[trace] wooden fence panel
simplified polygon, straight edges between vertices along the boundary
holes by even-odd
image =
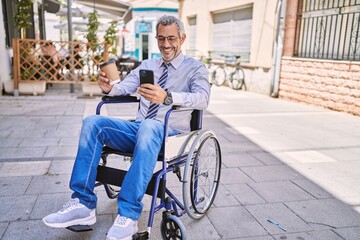
[[[108,52],[108,48],[107,44],[101,44],[97,46],[92,46],[91,44],[79,42],[57,41],[51,41],[28,39],[14,39],[13,42],[14,59],[13,57],[14,86],[16,90],[19,82],[45,81],[49,83],[78,83],[90,81],[96,81],[98,68],[99,63],[109,59]]]

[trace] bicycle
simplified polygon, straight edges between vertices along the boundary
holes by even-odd
[[[240,56],[225,56],[225,58],[222,63],[215,70],[211,72],[211,82],[215,84],[216,86],[220,86],[224,84],[226,80],[227,81],[228,81],[231,88],[235,90],[238,90],[244,87],[245,91],[246,89],[245,79],[245,75],[244,71],[240,65]]]

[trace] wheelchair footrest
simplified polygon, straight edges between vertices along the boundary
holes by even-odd
[[[145,240],[149,239],[149,234],[146,230],[145,232],[141,232],[137,233],[132,236],[132,240]]]
[[[72,225],[74,226],[70,226],[65,229],[67,229],[74,232],[82,232],[91,231],[94,229],[92,228],[88,225]]]

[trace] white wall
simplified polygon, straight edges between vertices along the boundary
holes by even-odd
[[[50,13],[45,12],[45,26],[46,36],[46,40],[59,41],[60,41],[60,30],[54,28],[54,25],[56,25],[60,23],[60,17]]]
[[[1,93],[3,88],[3,84],[5,81],[9,81],[11,80],[10,76],[11,70],[11,64],[9,54],[10,52],[11,54],[11,50],[6,48],[5,35],[6,37],[3,19],[2,8],[2,4],[0,0],[0,37],[0,65],[0,95]]]

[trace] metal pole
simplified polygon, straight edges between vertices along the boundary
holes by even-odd
[[[68,41],[71,42],[73,41],[72,26],[72,0],[67,0],[67,10],[68,28]],[[74,84],[70,84],[70,93],[74,93]],[[71,54],[73,54],[72,52]]]

